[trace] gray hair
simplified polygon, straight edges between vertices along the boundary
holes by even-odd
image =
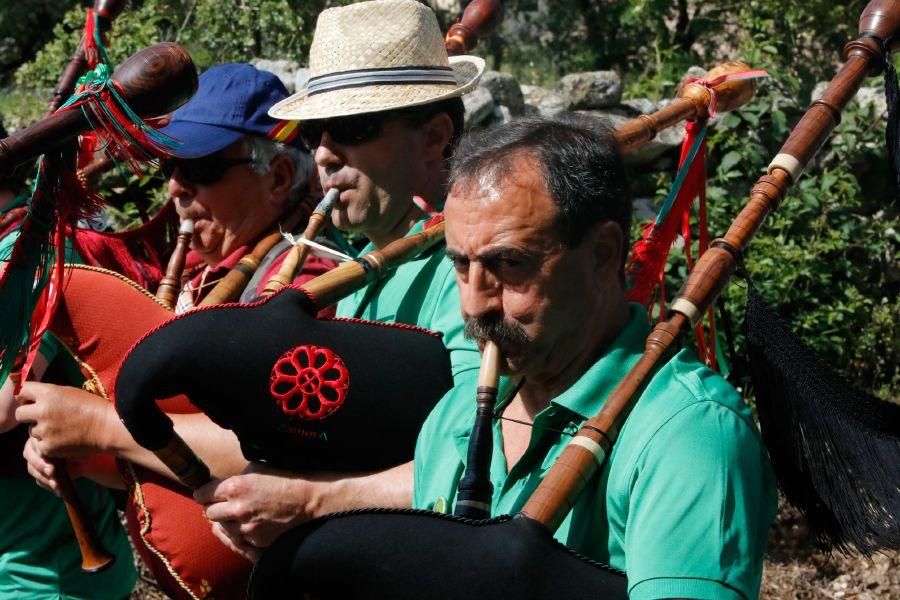
[[[309,185],[312,166],[312,157],[309,152],[261,136],[249,135],[244,138],[246,148],[252,161],[250,167],[253,172],[259,175],[263,175],[269,172],[272,162],[277,156],[286,155],[292,160],[295,172],[295,177],[286,202],[286,210],[293,208],[299,198],[298,192]]]

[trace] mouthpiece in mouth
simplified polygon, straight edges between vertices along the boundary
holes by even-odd
[[[314,210],[314,212],[323,215],[327,215],[333,208],[339,198],[340,190],[336,188],[331,188],[326,194]]]

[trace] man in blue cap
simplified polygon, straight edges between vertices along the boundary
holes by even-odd
[[[303,226],[311,209],[309,196],[300,199],[299,190],[309,190],[313,168],[310,155],[294,144],[295,125],[268,116],[267,111],[288,94],[277,76],[245,64],[228,64],[213,67],[201,75],[199,88],[192,100],[175,112],[163,132],[183,142],[172,159],[163,163],[163,171],[169,178],[168,192],[181,218],[193,220],[192,252],[188,255],[186,268],[190,277],[179,298],[176,312],[181,312],[198,304],[218,280],[250,252],[259,239],[278,229],[278,224],[293,214],[302,212],[295,220]],[[284,242],[269,251],[241,297],[245,301],[259,296],[270,275],[276,272],[287,246]],[[306,272],[297,279],[302,282],[328,269],[328,264],[313,256],[306,263]]]
[[[182,142],[174,157],[163,162],[162,170],[169,179],[168,194],[181,218],[193,220],[193,234],[176,313],[197,306],[218,281],[252,251],[258,242],[290,221],[294,227],[304,227],[312,207],[312,159],[301,145],[294,145],[294,124],[269,117],[266,112],[277,102],[287,97],[287,91],[276,76],[245,63],[214,66],[200,76],[198,91],[190,101],[174,113],[164,132]],[[30,472],[41,486],[58,491],[52,464],[48,458],[78,457],[87,454],[108,454],[175,479],[153,454],[136,444],[118,418],[112,405],[103,399],[75,388],[27,382],[18,398],[17,419],[33,426],[24,452]],[[218,477],[239,473],[246,465],[234,434],[216,427],[204,414],[171,415],[177,428]],[[239,300],[245,301],[259,296],[271,274],[276,273],[289,246],[282,242],[267,253]],[[220,566],[210,582],[217,597],[228,597],[224,589],[242,575],[226,572],[232,567]],[[295,282],[300,283],[326,271],[332,263],[311,255]],[[178,522],[184,515],[166,515],[153,514],[154,528],[164,522]],[[99,473],[85,472],[77,460],[70,463],[72,474],[99,477]],[[137,522],[133,530],[142,532],[134,541],[139,548],[145,543],[146,525]],[[180,587],[190,584],[182,572],[177,580]],[[108,471],[103,483],[125,485],[123,481],[110,481]],[[200,595],[201,589],[190,589],[191,595]],[[185,589],[171,589],[171,593],[183,593]],[[184,555],[196,554],[186,547]]]

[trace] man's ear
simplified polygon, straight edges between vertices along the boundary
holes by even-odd
[[[270,164],[269,175],[271,179],[269,191],[270,201],[277,206],[283,206],[289,194],[297,175],[294,162],[290,156],[286,154],[280,154],[275,157]]]
[[[624,237],[620,226],[612,221],[607,221],[596,226],[590,234],[590,240],[593,245],[596,271],[599,275],[611,275],[617,277],[622,267],[624,248]]]
[[[433,117],[422,127],[421,131],[423,135],[423,147],[422,155],[425,161],[429,162],[443,159],[445,149],[450,142],[453,135],[453,122],[447,113],[439,113]]]

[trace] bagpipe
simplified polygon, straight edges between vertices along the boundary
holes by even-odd
[[[551,537],[585,488],[602,469],[624,421],[659,367],[678,351],[683,336],[690,331],[727,285],[741,254],[768,214],[775,210],[838,122],[841,112],[867,76],[881,73],[888,52],[900,45],[900,3],[890,0],[872,0],[861,16],[859,38],[845,46],[846,61],[825,92],[805,114],[751,192],[750,199],[724,235],[712,242],[651,334],[639,361],[608,397],[599,413],[583,425],[518,514],[479,521],[422,511],[362,510],[319,518],[284,535],[264,553],[251,578],[249,598],[279,597],[285,593],[345,597],[450,598],[463,596],[539,598],[571,594],[575,597],[626,597],[624,577],[616,578],[588,561],[571,559],[562,564],[553,561],[565,550]],[[818,481],[802,465],[808,449],[798,445],[784,461],[800,462],[801,486],[812,486],[805,509],[831,519],[833,540],[865,548],[897,543],[898,481],[883,482],[883,496],[860,493],[869,505],[858,505],[851,491],[827,489],[834,482]],[[831,466],[835,469],[859,470],[858,456],[829,443]],[[817,435],[816,423],[795,412],[788,426],[799,428],[799,436]],[[883,459],[897,461],[896,428],[892,440],[875,439],[870,444],[884,448]],[[779,457],[772,455],[782,487],[791,486],[777,466]],[[488,380],[479,390],[479,408],[491,386]],[[840,497],[854,501],[849,507],[826,501]],[[477,508],[479,481],[467,486],[476,492]],[[477,478],[483,482],[488,476],[483,471]],[[892,426],[882,424],[880,434]]]
[[[18,364],[16,378],[20,385],[22,375],[26,375],[42,334],[48,325],[62,281],[62,248],[68,225],[67,219],[79,214],[78,207],[63,205],[64,201],[80,202],[79,191],[85,191],[64,167],[58,167],[66,159],[58,148],[100,122],[112,130],[126,130],[133,137],[145,133],[138,124],[139,115],[150,116],[167,113],[186,101],[196,88],[197,75],[189,56],[179,45],[165,42],[134,54],[111,75],[102,73],[83,83],[80,92],[58,111],[36,124],[0,141],[0,171],[9,170],[39,154],[44,154],[38,174],[39,181],[25,217],[18,225],[19,237],[0,277],[5,314],[3,326],[3,349],[0,353],[0,373],[4,377]],[[98,570],[111,560],[96,544],[96,535],[81,517],[84,510],[64,470],[60,469],[60,486],[81,545],[85,570]],[[133,138],[141,152],[152,152],[159,149],[149,144],[143,147]],[[36,306],[44,312],[32,320],[32,311]],[[54,246],[59,251],[53,259]],[[43,176],[46,187],[40,185]]]

